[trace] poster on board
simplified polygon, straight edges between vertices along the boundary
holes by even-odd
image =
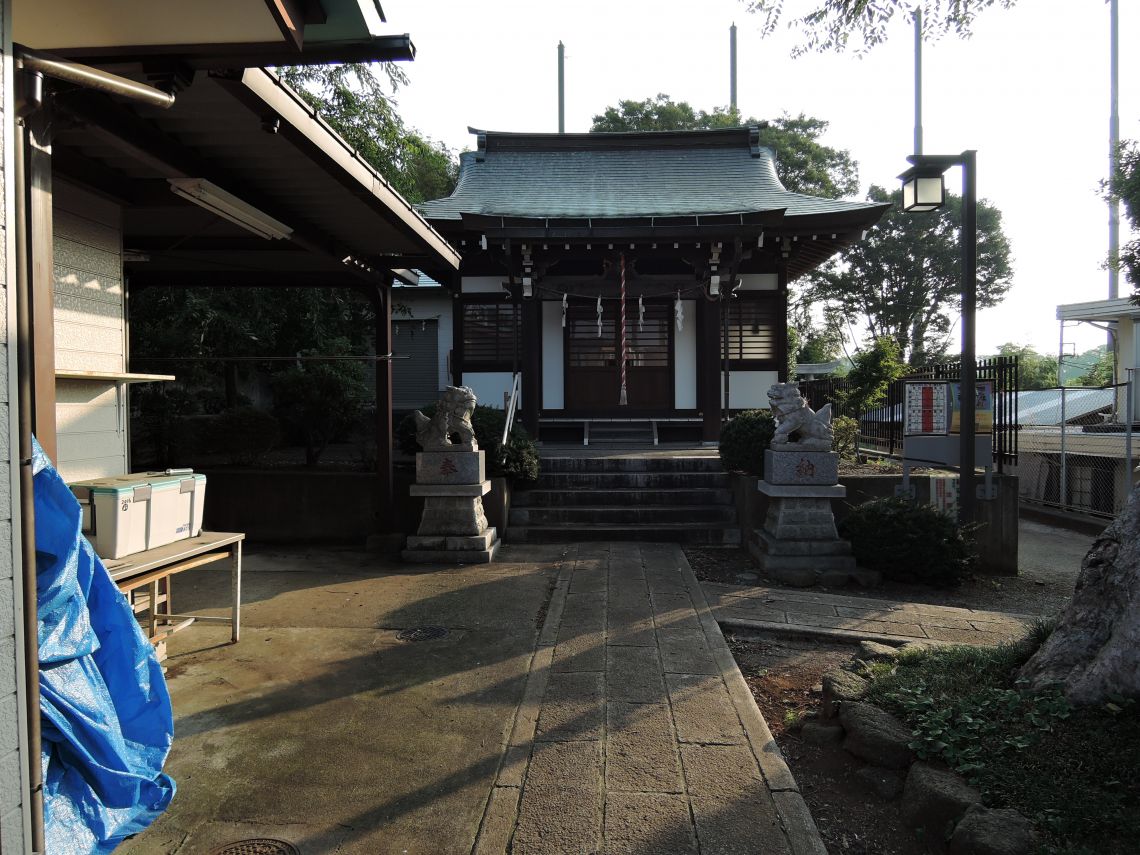
[[[948,381],[908,381],[905,386],[904,434],[909,436],[922,435],[946,435],[949,430],[949,402]]]
[[[978,435],[991,433],[993,429],[994,410],[993,381],[977,381],[975,385],[975,431]],[[950,428],[950,433],[960,433],[960,408],[961,384],[956,382],[950,385],[952,400],[952,412]]]

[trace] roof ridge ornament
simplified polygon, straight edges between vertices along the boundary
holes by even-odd
[[[754,124],[748,126],[748,132],[750,152],[753,158],[762,156],[762,147],[760,141],[760,125]]]
[[[477,145],[476,161],[481,162],[485,161],[487,149],[487,133],[484,131],[476,131]]]

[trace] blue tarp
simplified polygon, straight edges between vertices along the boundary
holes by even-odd
[[[42,717],[46,851],[54,855],[109,853],[125,837],[143,830],[168,806],[175,792],[175,782],[161,771],[173,739],[172,709],[166,684],[152,646],[143,634],[127,602],[81,532],[81,507],[37,443],[33,460],[37,567],[41,709]]]

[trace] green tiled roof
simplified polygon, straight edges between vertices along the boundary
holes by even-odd
[[[612,134],[518,134],[480,133],[480,151],[462,154],[458,183],[451,197],[426,202],[419,208],[428,220],[460,220],[463,214],[537,218],[597,218],[664,217],[785,211],[785,217],[836,214],[866,210],[875,220],[882,207],[871,203],[828,199],[790,192],[779,181],[773,151],[750,142],[749,128],[712,131]]]

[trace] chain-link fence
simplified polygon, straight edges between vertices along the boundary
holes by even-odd
[[[1101,517],[1113,517],[1121,511],[1136,478],[1134,470],[1140,446],[1134,438],[1133,419],[1127,416],[1135,412],[1133,382],[1101,388],[1069,387],[1019,393],[1019,458],[1011,473],[1018,475],[1020,495],[1024,501]]]

